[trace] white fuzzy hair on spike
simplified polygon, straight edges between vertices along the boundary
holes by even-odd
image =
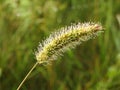
[[[91,22],[87,23],[83,23],[73,24],[70,26],[62,28],[58,31],[51,34],[46,40],[42,42],[43,43],[39,45],[38,50],[35,55],[36,55],[36,58],[39,63],[51,62],[49,61],[53,60],[56,60],[58,56],[60,56],[66,51],[69,49],[73,48],[78,45],[85,41],[89,40],[90,39],[94,38],[99,35],[99,33],[103,32],[102,27],[100,24],[90,23]]]

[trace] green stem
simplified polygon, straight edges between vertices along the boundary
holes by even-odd
[[[37,61],[34,65],[25,77],[18,87],[17,90],[19,90],[28,77],[34,69],[38,64],[38,63]]]

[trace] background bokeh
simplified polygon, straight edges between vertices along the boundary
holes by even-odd
[[[40,65],[36,67],[36,68],[28,78],[20,90],[120,90],[120,1],[118,0],[0,0],[0,90],[16,90],[16,89],[29,70],[30,70],[36,61],[35,57],[34,52],[37,48],[38,44],[47,37],[48,37],[51,32],[55,31],[61,27],[68,25],[72,23],[83,22],[90,22],[88,21],[96,22],[100,22],[103,26],[105,30],[104,34],[101,35],[95,39],[89,41],[82,44],[75,49],[74,50],[70,50],[64,54],[65,55],[54,62],[50,65]]]

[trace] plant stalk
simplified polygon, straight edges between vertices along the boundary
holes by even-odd
[[[19,90],[28,77],[34,69],[38,64],[38,63],[37,61],[28,73],[23,80],[19,85],[17,89],[18,90]]]

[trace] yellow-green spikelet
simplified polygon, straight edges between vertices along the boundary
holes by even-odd
[[[62,53],[71,48],[75,47],[75,46],[80,44],[81,42],[86,41],[95,37],[100,33],[104,30],[103,29],[101,25],[100,24],[90,23],[77,23],[79,24],[72,25],[61,29],[57,32],[54,33],[49,36],[49,38],[44,41],[39,45],[38,50],[36,53],[36,58],[39,63],[41,63],[48,62],[48,63],[52,60],[56,60],[56,58],[62,54]]]

